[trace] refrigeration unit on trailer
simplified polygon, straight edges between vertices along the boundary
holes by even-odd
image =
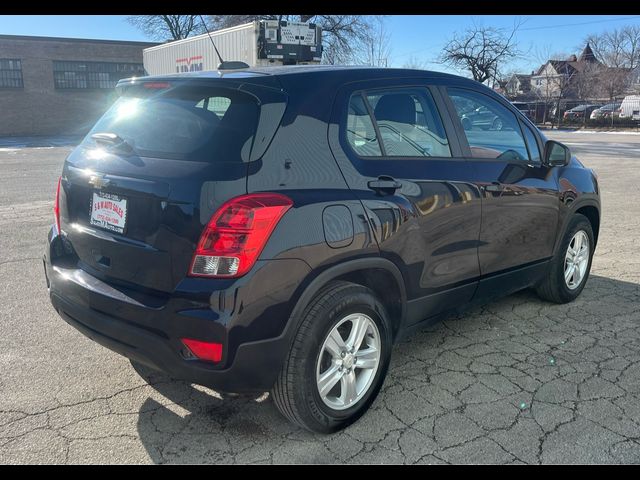
[[[241,61],[252,67],[276,65],[311,64],[320,63],[322,54],[322,31],[320,27],[312,23],[293,22],[273,20],[260,20],[241,25],[171,42],[145,49],[142,54],[145,69],[149,75],[176,73],[217,69],[220,61],[215,49],[214,43],[224,61]]]

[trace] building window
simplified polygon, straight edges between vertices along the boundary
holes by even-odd
[[[134,63],[94,62],[58,61],[53,61],[54,79],[54,85],[56,89],[112,89],[120,79],[144,75],[144,69],[142,64]]]
[[[17,59],[0,59],[0,88],[23,88],[23,82],[21,60]]]

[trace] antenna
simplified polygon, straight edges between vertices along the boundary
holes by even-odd
[[[219,59],[221,64],[224,64],[224,61],[221,56],[206,25],[202,16],[203,15],[199,15],[199,16],[211,42],[217,55]]]

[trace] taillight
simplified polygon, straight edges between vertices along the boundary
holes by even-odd
[[[60,222],[60,208],[59,199],[60,195],[61,177],[59,177],[57,185],[56,193],[54,202],[54,206],[55,224],[57,229],[58,235],[61,231]]]
[[[192,276],[217,277],[238,277],[247,273],[253,266],[278,222],[293,204],[292,200],[285,196],[277,193],[256,193],[236,197],[222,205],[212,217],[202,234],[193,257],[189,273]]]
[[[205,342],[193,339],[182,338],[181,341],[197,359],[214,362],[215,363],[220,362],[222,358],[222,344],[219,343]]]

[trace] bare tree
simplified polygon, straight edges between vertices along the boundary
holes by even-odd
[[[204,33],[204,27],[199,15],[135,15],[127,17],[127,21],[142,31],[148,37],[152,39],[161,41],[182,39],[194,34]]]
[[[353,59],[353,63],[362,64],[379,67],[389,67],[391,53],[390,40],[390,36],[386,28],[382,18],[376,18],[373,22],[360,48],[352,53]]]
[[[582,65],[580,70],[574,73],[572,82],[575,93],[578,99],[585,100],[597,99],[602,96],[603,89],[602,87],[603,73],[607,69],[600,64],[588,62]]]
[[[600,69],[598,81],[597,85],[602,93],[602,95],[612,100],[625,94],[630,86],[631,76],[631,70],[623,67],[617,68],[604,66]]]
[[[633,25],[631,26],[627,26],[622,29],[626,47],[625,49],[626,63],[626,67],[633,70],[640,66],[640,25]]]
[[[600,62],[609,67],[635,69],[640,63],[640,26],[633,25],[611,30],[598,34],[594,34],[587,37],[586,40],[591,46],[595,56]]]
[[[586,40],[590,44],[597,59],[603,65],[600,75],[600,84],[603,94],[612,99],[627,92],[633,77],[633,72],[640,67],[640,26],[630,25],[617,29],[610,30],[602,33],[588,36]]]
[[[501,28],[478,26],[474,26],[467,29],[461,34],[455,33],[445,46],[440,56],[440,61],[445,64],[457,69],[469,71],[475,80],[483,83],[491,79],[495,80],[500,75],[500,70],[507,61],[520,55],[516,42],[515,35],[520,24],[516,24],[510,32]]]
[[[260,19],[273,19],[291,21],[311,22],[320,26],[323,31],[323,63],[335,64],[353,63],[362,53],[364,47],[371,38],[371,34],[380,18],[379,16],[355,15],[211,15],[210,20],[210,27],[214,29],[225,28]]]
[[[418,58],[414,56],[410,56],[403,64],[403,68],[412,69],[425,70],[427,67],[427,62]]]

